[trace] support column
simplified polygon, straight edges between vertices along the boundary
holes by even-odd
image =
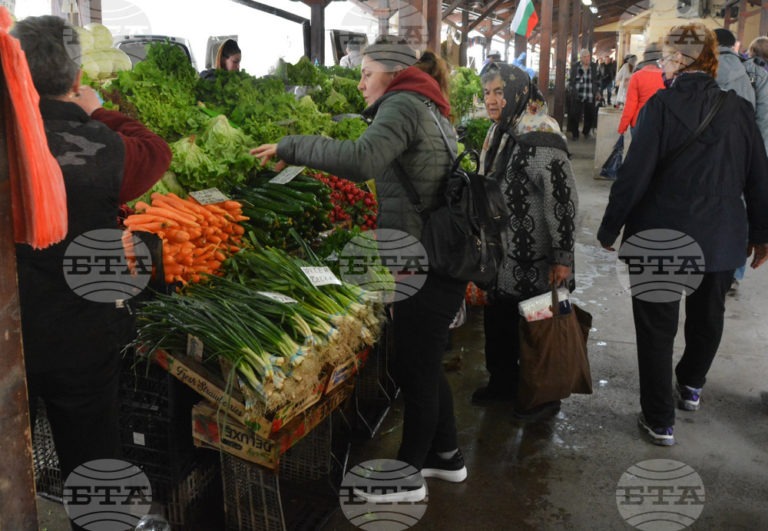
[[[554,106],[552,112],[552,116],[563,128],[564,124],[565,93],[567,62],[567,49],[568,33],[569,11],[571,4],[568,0],[559,0],[557,26],[557,37],[555,58],[555,83]]]
[[[552,28],[553,0],[541,0],[540,37],[540,57],[538,86],[547,101],[549,98],[549,79],[551,55]]]
[[[585,48],[592,52],[591,31],[591,12],[585,8],[581,8],[581,48]]]
[[[571,33],[572,43],[571,62],[573,63],[579,60],[579,52],[581,47],[579,42],[580,24],[581,18],[580,16],[581,0],[571,0]],[[562,1],[567,2],[567,0]]]
[[[759,35],[768,35],[768,0],[762,0],[761,5],[760,17],[759,24]]]
[[[525,36],[514,33],[514,57],[517,58],[522,53],[527,51],[527,40]],[[526,64],[528,64],[528,58],[526,58]]]
[[[311,7],[310,28],[310,45],[311,51],[310,60],[314,63],[324,64],[325,56],[325,8],[332,0],[302,0],[302,2]]]
[[[749,6],[747,0],[740,0],[739,5],[739,12],[737,30],[736,36],[736,40],[743,43],[745,29],[747,17],[747,10]]]
[[[0,149],[0,309],[0,410],[0,431],[3,435],[2,450],[0,454],[0,529],[17,530],[38,529],[33,468],[31,434],[25,370],[21,338],[21,315],[19,304],[10,183],[6,149]],[[4,78],[0,69],[0,145],[6,146],[6,129],[9,119],[6,113],[7,92]]]
[[[427,19],[427,47],[440,56],[441,44],[441,30],[442,26],[441,7],[442,2],[439,0],[428,0],[426,19]]]
[[[461,34],[461,40],[459,52],[459,62],[460,66],[467,66],[467,58],[468,36],[468,32],[467,28],[469,24],[469,13],[466,9],[462,11]]]

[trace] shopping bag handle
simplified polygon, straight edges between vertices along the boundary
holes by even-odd
[[[552,306],[552,310],[553,316],[560,316],[560,306],[559,302],[558,285],[557,287],[553,281],[551,290]]]

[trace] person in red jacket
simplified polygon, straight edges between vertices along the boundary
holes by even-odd
[[[617,133],[623,135],[628,128],[633,129],[640,111],[647,101],[660,89],[665,88],[662,76],[662,71],[657,62],[661,57],[661,47],[655,43],[650,43],[644,53],[642,62],[637,65],[630,79],[625,103]]]
[[[165,141],[135,120],[114,111],[104,109],[95,91],[80,84],[80,47],[75,30],[58,16],[27,17],[18,22],[11,32],[25,52],[34,86],[40,97],[40,111],[44,123],[48,146],[62,170],[67,196],[68,233],[62,242],[41,250],[22,244],[16,246],[24,349],[32,427],[38,398],[45,404],[59,458],[62,482],[77,467],[91,460],[119,458],[121,453],[118,392],[122,349],[130,337],[132,321],[122,300],[100,301],[75,293],[69,282],[74,274],[67,254],[69,245],[82,234],[116,229],[120,204],[144,193],[160,179],[170,164],[171,152]],[[98,254],[81,258],[108,258]],[[94,262],[90,261],[83,266],[89,271]]]

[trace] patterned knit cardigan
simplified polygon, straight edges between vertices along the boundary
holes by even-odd
[[[564,138],[550,133],[534,132],[518,138],[510,156],[502,185],[511,213],[507,255],[497,279],[494,296],[522,300],[550,290],[548,275],[551,264],[574,266],[574,253],[575,222],[578,200],[573,173]],[[569,290],[574,290],[574,280],[572,275],[568,283]]]

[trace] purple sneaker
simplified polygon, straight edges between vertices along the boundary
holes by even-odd
[[[649,435],[651,443],[661,446],[671,446],[675,444],[674,434],[674,430],[673,426],[665,427],[653,427],[648,424],[643,414],[641,413],[638,418],[638,425]]]
[[[700,406],[700,397],[702,388],[695,388],[677,383],[678,403],[678,408],[687,411],[697,411]]]

